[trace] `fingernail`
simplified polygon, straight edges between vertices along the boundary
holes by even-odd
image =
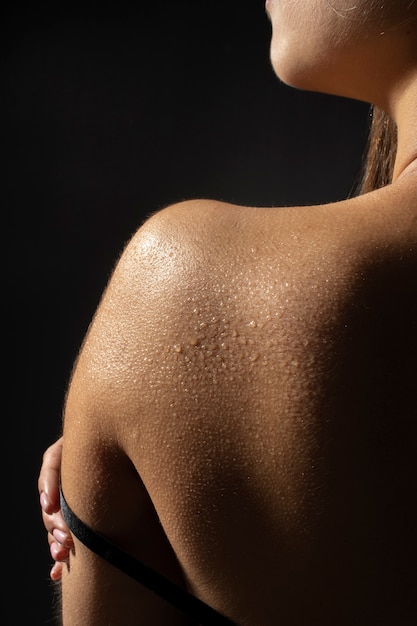
[[[40,503],[43,510],[45,510],[48,508],[49,504],[49,500],[45,492],[42,492],[40,496]]]
[[[68,539],[68,535],[64,532],[58,529],[54,529],[52,533],[57,542],[63,545],[66,543]]]

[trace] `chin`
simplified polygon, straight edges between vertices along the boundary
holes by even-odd
[[[277,42],[272,44],[270,52],[270,61],[275,74],[283,83],[292,87],[304,89],[304,85],[308,82],[308,71],[306,66],[305,59],[300,59],[294,53],[294,48],[285,40],[281,38]]]
[[[293,88],[306,91],[316,92],[351,98],[357,98],[357,94],[352,93],[350,90],[351,85],[344,77],[342,81],[343,72],[335,71],[335,67],[328,63],[327,59],[302,56],[298,58],[293,54],[291,56],[280,53],[271,54],[271,64],[275,74],[281,82]]]
[[[281,54],[278,58],[271,55],[271,63],[275,74],[281,82],[291,87],[303,90],[317,91],[321,91],[322,88],[318,86],[319,81],[315,79],[314,67],[307,65],[304,63],[296,63],[292,57],[291,63],[283,61]]]

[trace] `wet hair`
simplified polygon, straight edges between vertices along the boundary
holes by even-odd
[[[370,124],[368,140],[364,157],[361,179],[357,191],[360,195],[386,186],[392,182],[394,167],[398,144],[397,129],[396,123],[387,113],[377,106],[372,106],[370,112]],[[417,0],[396,0],[395,10],[402,9],[404,13],[404,19],[399,21],[397,26],[417,19]],[[384,4],[375,0],[369,4],[365,1],[352,8],[360,9],[367,8],[368,14],[376,9],[384,9]],[[368,19],[363,12],[362,19]]]
[[[392,182],[394,166],[397,150],[397,128],[393,119],[384,111],[378,107],[372,106],[370,114],[370,127],[367,145],[364,158],[363,168],[363,172],[358,190],[360,194],[375,190],[385,186]]]

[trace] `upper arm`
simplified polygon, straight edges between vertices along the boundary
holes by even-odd
[[[174,225],[167,231],[166,218],[155,217],[134,236],[119,260],[90,328],[76,363],[67,396],[64,417],[64,446],[62,468],[62,485],[68,504],[83,521],[130,553],[180,585],[184,585],[181,569],[166,536],[148,491],[138,471],[138,463],[129,457],[130,444],[134,439],[140,451],[142,435],[149,427],[156,398],[156,376],[162,365],[166,333],[160,321],[169,320],[168,292],[176,281],[180,284],[182,273],[190,271],[191,257],[187,246],[181,247]],[[63,578],[63,608],[64,624],[135,624],[141,621],[154,624],[184,624],[184,618],[154,595],[91,552],[76,540],[75,549]]]

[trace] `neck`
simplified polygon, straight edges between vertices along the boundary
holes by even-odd
[[[417,170],[417,69],[399,90],[391,108],[392,114],[398,128],[398,147],[393,176],[394,181],[411,172]]]

